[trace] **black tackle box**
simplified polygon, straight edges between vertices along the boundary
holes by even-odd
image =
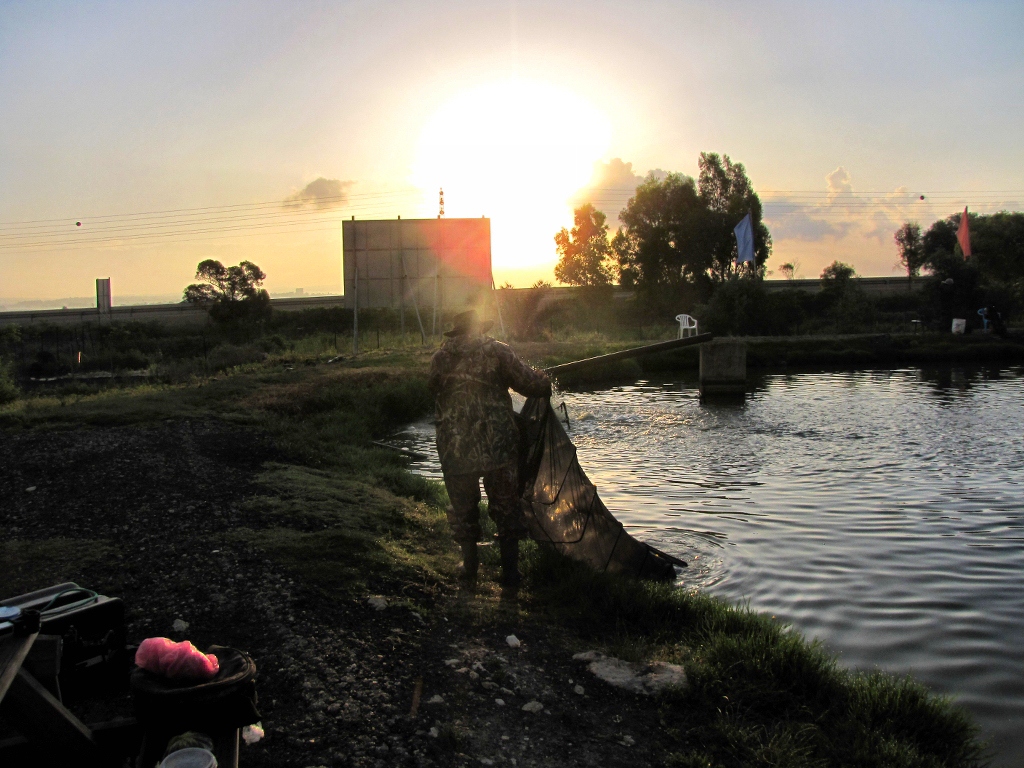
[[[97,689],[118,690],[127,687],[129,663],[126,641],[124,605],[120,599],[108,597],[68,582],[0,601],[0,606],[41,610],[41,634],[58,636],[63,639],[59,675],[60,689],[65,701],[77,698],[84,692],[94,693]],[[0,620],[0,636],[13,631],[13,624]]]

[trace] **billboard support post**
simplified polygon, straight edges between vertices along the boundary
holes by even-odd
[[[415,330],[409,327],[412,318],[405,316],[411,299],[417,314],[416,320],[422,339],[426,344],[426,325],[431,320],[431,338],[439,338],[444,330],[446,308],[455,310],[464,304],[468,307],[482,298],[482,293],[493,289],[490,247],[490,221],[484,217],[477,219],[408,219],[395,217],[384,220],[343,221],[343,270],[346,305],[353,313],[353,351],[360,351],[358,312],[364,309],[381,309],[399,313],[398,329],[403,335]],[[426,304],[432,303],[431,315],[425,317]]]
[[[358,327],[359,288],[358,255],[354,252],[353,257],[354,287],[353,296],[353,354],[358,355],[358,336],[359,332]]]
[[[398,248],[401,259],[402,267],[402,272],[400,282],[399,302],[400,322],[400,332],[403,346],[405,343],[405,337],[406,333],[405,324],[405,305],[407,289],[407,276],[405,266],[404,249],[401,220],[401,216],[398,216]]]
[[[434,291],[433,311],[432,334],[432,338],[436,338],[437,332],[438,306],[438,300],[439,292],[438,288],[439,278],[439,262],[435,262]]]
[[[421,344],[425,345],[425,334],[421,317],[418,306],[418,300],[414,291],[412,295],[417,321],[419,326],[421,337]],[[403,274],[403,279],[407,272],[404,251],[401,255],[401,259]]]
[[[497,312],[498,318],[503,340],[507,340],[507,336],[501,311],[500,303],[492,274],[491,277],[491,281],[492,299]]]

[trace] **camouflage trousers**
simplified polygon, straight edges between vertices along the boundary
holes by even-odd
[[[518,470],[516,464],[512,464],[482,474],[483,486],[488,498],[488,511],[497,528],[499,538],[523,539],[527,536],[527,529],[518,494]],[[446,513],[455,538],[460,543],[479,541],[481,535],[479,503],[481,499],[480,474],[445,474],[444,480],[451,503]]]

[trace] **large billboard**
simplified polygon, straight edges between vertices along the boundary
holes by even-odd
[[[345,303],[347,307],[408,309],[437,307],[438,311],[455,311],[480,302],[482,292],[489,291],[492,286],[490,220],[486,218],[472,219],[431,219],[353,220],[343,222],[343,264]]]

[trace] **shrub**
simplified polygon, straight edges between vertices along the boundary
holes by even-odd
[[[809,315],[813,314],[814,296],[802,290],[786,290],[769,293],[759,279],[733,278],[719,285],[708,304],[697,317],[701,329],[719,335],[788,335],[799,331],[805,324]]]
[[[222,370],[245,364],[261,362],[267,358],[267,352],[257,344],[238,345],[228,344],[221,344],[208,353],[208,362],[211,370]]]
[[[19,394],[19,390],[14,380],[12,366],[1,358],[0,360],[0,404],[4,404],[12,401],[18,398]]]
[[[545,325],[558,310],[559,306],[554,294],[548,286],[536,286],[527,290],[515,291],[505,288],[501,290],[500,304],[502,315],[507,331],[512,339],[523,341],[538,340],[541,336]]]

